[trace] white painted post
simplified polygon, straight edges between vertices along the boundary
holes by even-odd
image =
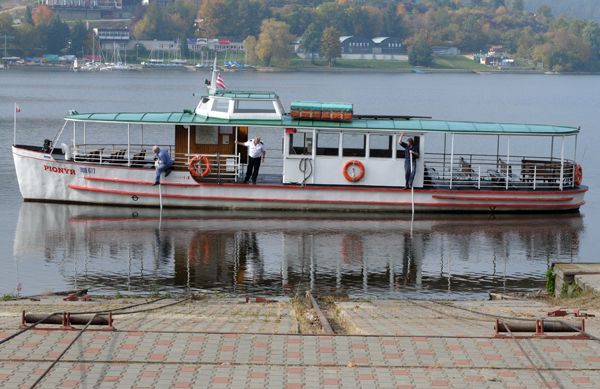
[[[561,138],[561,161],[560,178],[559,187],[561,191],[563,190],[563,186],[564,168],[564,141],[565,137],[563,135]]]
[[[413,217],[414,215],[415,210],[414,203],[414,187],[413,183],[415,182],[412,182],[411,185],[411,210]],[[409,152],[410,162],[410,171],[409,178],[413,173],[413,166],[412,168],[413,160],[413,156],[411,152],[407,150]]]
[[[454,149],[454,138],[455,134],[453,132],[451,139],[451,147],[450,166],[449,172],[450,174],[450,189],[452,189],[453,179],[453,170],[452,172],[453,167]]]
[[[534,165],[533,183],[533,190],[536,190],[537,171],[537,165]]]
[[[478,189],[481,189],[481,166],[478,166]]]
[[[508,190],[509,184],[509,171],[511,170],[510,167],[510,137],[508,137],[507,140],[507,153],[506,172],[506,178],[505,189]]]
[[[127,152],[128,166],[131,166],[131,155],[130,150],[131,146],[130,131],[130,124],[128,124],[127,127],[127,143],[128,141],[127,148]]]
[[[575,167],[577,163],[577,153],[578,139],[578,135],[575,135],[575,141],[573,159],[573,168],[571,180],[572,180],[572,187],[575,187]]]

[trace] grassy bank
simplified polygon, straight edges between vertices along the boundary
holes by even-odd
[[[406,61],[388,60],[361,60],[337,59],[334,67],[329,67],[326,61],[321,59],[311,62],[310,60],[295,58],[290,61],[288,67],[297,70],[310,70],[325,69],[334,71],[336,69],[345,70],[349,69],[396,70],[401,70],[406,71],[415,68]],[[427,68],[419,67],[419,69],[428,70],[459,70],[482,71],[488,71],[495,70],[488,66],[482,65],[463,56],[446,56],[442,57],[436,57],[431,67]]]

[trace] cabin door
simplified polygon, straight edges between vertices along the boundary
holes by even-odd
[[[237,138],[239,142],[246,142],[248,139],[248,127],[237,127]],[[238,152],[240,155],[240,159],[241,163],[246,163],[247,161],[247,156],[248,148],[243,146],[239,147],[238,148]]]
[[[235,152],[235,127],[227,126],[190,126],[190,154],[216,154],[233,155]],[[186,155],[188,151],[188,127],[178,125],[176,128],[176,142],[175,146],[177,155],[182,156]]]

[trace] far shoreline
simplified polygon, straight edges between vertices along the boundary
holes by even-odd
[[[480,75],[495,74],[554,75],[600,75],[600,72],[555,72],[530,69],[482,69],[482,70],[458,68],[424,68],[420,67],[406,68],[390,68],[332,67],[274,67],[256,67],[252,69],[244,70],[227,69],[222,71],[229,73],[248,72],[275,73],[402,73],[407,74],[411,73],[420,74],[476,74]],[[13,70],[24,71],[61,72],[74,72],[70,65],[11,65],[0,69],[0,73]],[[137,68],[129,70],[134,73],[147,72],[195,72],[210,71],[207,69],[198,69],[191,65],[178,68]],[[109,71],[103,71],[100,73],[127,73],[127,70],[111,70]],[[78,71],[82,73],[99,73],[92,71]]]

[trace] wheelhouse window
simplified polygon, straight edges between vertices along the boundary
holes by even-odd
[[[334,156],[339,156],[339,133],[317,133],[317,155]]]
[[[343,146],[343,156],[356,157],[366,157],[366,134],[344,134],[342,148]]]
[[[392,149],[393,151],[392,142],[392,135],[379,135],[371,134],[369,137],[369,156],[373,158],[392,158]]]
[[[236,102],[234,112],[239,113],[276,113],[272,100],[241,100]]]
[[[223,112],[228,112],[229,104],[229,100],[225,99],[215,99],[212,110],[214,111]]]
[[[289,135],[289,155],[312,155],[313,133],[311,132],[305,132],[299,131]]]
[[[214,145],[218,144],[219,127],[215,126],[207,127],[196,127],[195,134],[195,145]]]

